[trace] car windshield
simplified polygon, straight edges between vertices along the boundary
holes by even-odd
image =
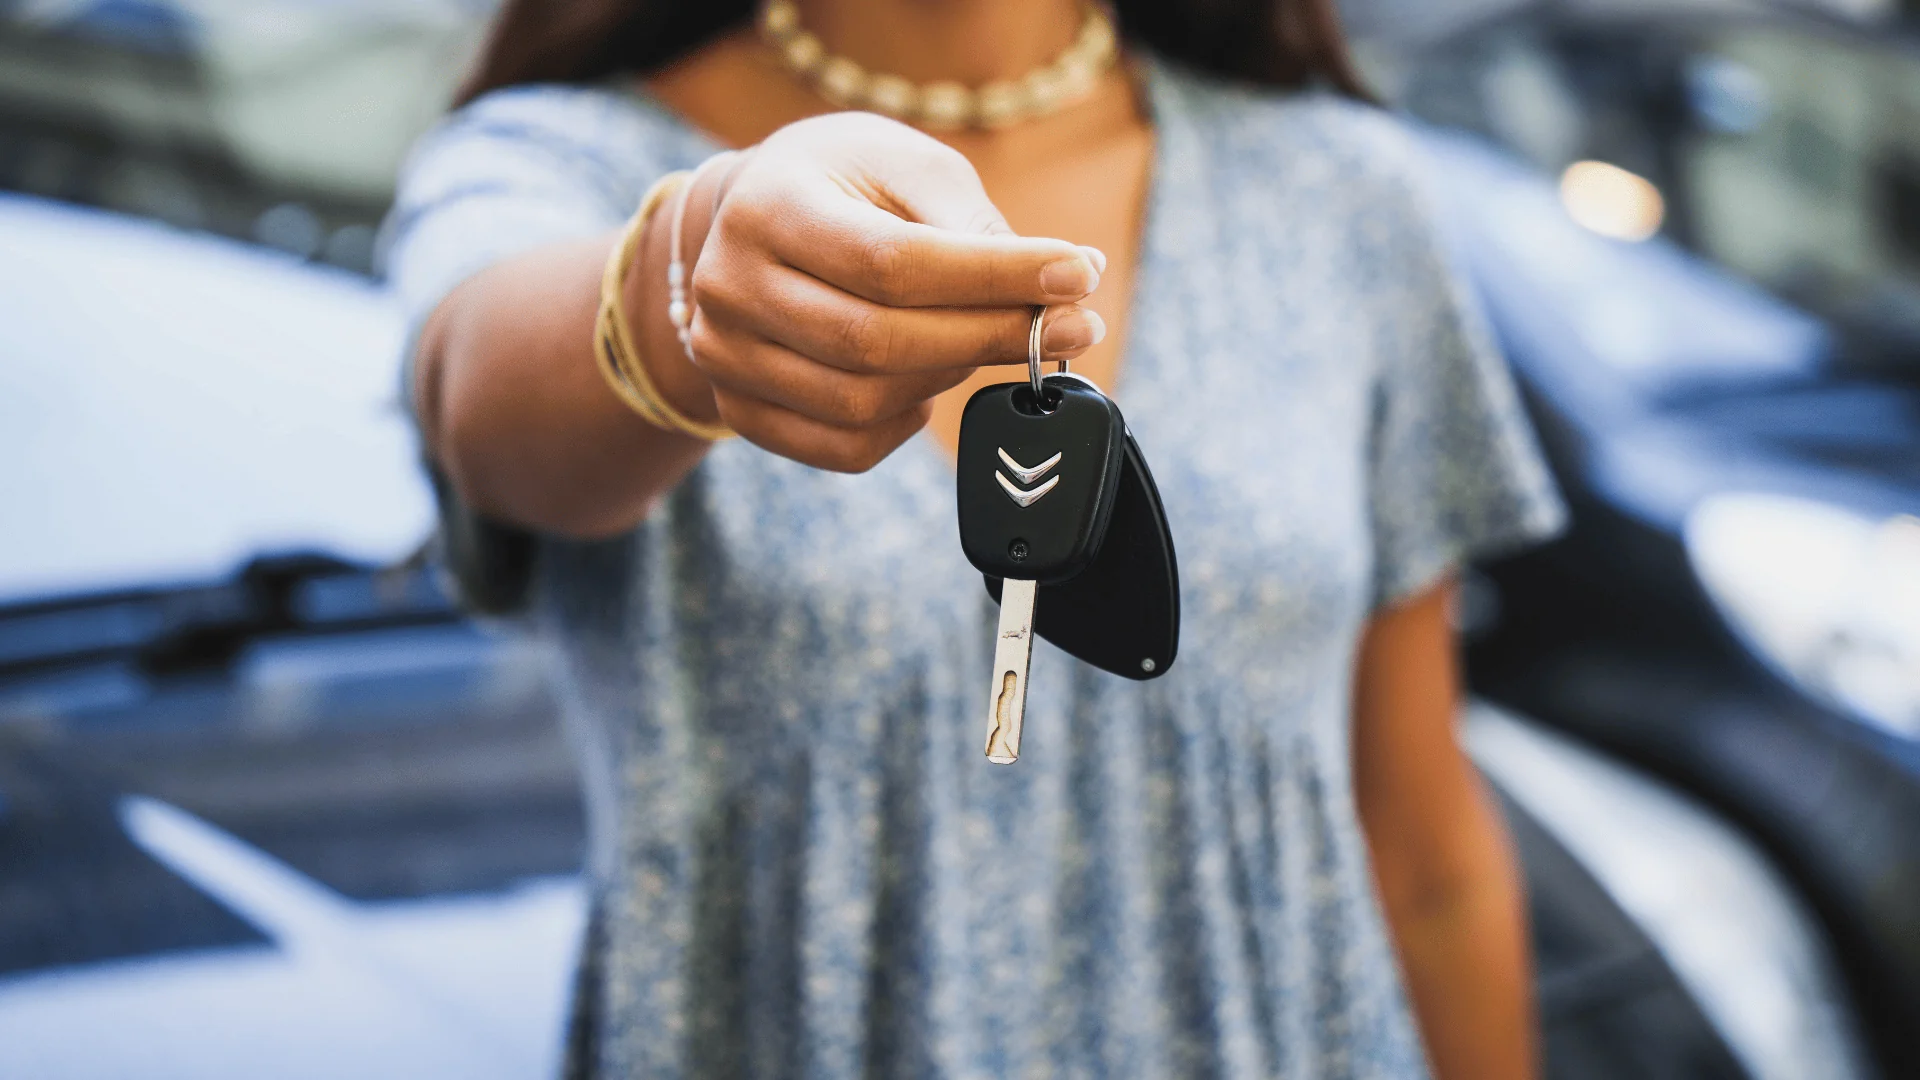
[[[1559,177],[1572,216],[1601,232],[1631,241],[1660,233],[1840,326],[1874,360],[1920,366],[1920,46],[1903,38],[1813,21],[1742,18],[1604,21],[1531,16],[1478,27],[1423,55],[1407,72],[1400,97],[1425,119],[1482,133]]]
[[[376,229],[398,164],[409,142],[439,113],[493,3],[479,0],[0,0],[0,189],[104,208],[236,237],[362,272],[371,270]]]

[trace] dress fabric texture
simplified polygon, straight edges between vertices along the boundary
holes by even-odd
[[[1142,66],[1158,142],[1126,353],[1114,392],[1155,472],[1179,552],[1184,623],[1179,660],[1164,678],[1141,684],[1094,671],[1041,642],[1035,652],[1022,761],[995,767],[983,758],[995,607],[959,549],[950,460],[923,434],[864,476],[818,472],[735,439],[722,443],[632,534],[602,543],[539,540],[531,618],[552,648],[588,789],[594,907],[568,1068],[587,1077],[1024,1077],[1416,1078],[1428,1072],[1371,880],[1350,777],[1350,678],[1358,636],[1373,610],[1428,588],[1463,560],[1550,535],[1562,515],[1503,366],[1448,263],[1419,190],[1416,140],[1390,115],[1328,95],[1239,90],[1151,60]],[[716,147],[655,103],[623,89],[533,86],[492,93],[449,117],[413,153],[388,230],[390,278],[417,326],[449,290],[478,269],[537,245],[614,230],[660,174],[699,162]]]

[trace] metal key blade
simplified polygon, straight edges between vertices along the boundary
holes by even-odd
[[[1018,760],[1026,704],[1032,647],[1034,613],[1037,585],[1035,581],[1006,579],[1002,589],[993,678],[989,704],[989,723],[985,751],[988,760],[997,764],[1010,764]]]

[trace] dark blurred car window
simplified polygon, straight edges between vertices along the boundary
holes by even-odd
[[[1920,51],[1764,26],[1716,34],[1703,39],[1686,66],[1697,131],[1682,143],[1679,163],[1697,246],[1725,265],[1778,291],[1841,317],[1896,319],[1920,342]]]
[[[1423,54],[1406,72],[1399,97],[1422,119],[1486,135],[1561,179],[1570,213],[1596,231],[1633,241],[1659,232],[1828,320],[1855,339],[1851,359],[1911,366],[1920,354],[1920,45],[1897,31],[1879,36],[1861,28],[1784,15],[1774,17],[1583,19],[1532,16],[1465,33]]]

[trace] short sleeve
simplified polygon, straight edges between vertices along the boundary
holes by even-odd
[[[1369,504],[1374,552],[1373,601],[1375,609],[1401,602],[1436,584],[1446,573],[1471,560],[1505,553],[1554,536],[1564,526],[1565,514],[1508,371],[1479,306],[1440,238],[1423,191],[1410,179],[1396,193],[1386,226],[1394,239],[1382,248],[1390,302],[1383,324],[1369,448]]]
[[[452,113],[416,143],[398,178],[395,203],[383,231],[383,264],[389,285],[403,307],[413,337],[438,304],[460,283],[490,265],[548,244],[595,235],[616,228],[631,211],[647,184],[667,169],[657,139],[649,140],[645,117],[633,99],[602,89],[541,85],[492,92]]]
[[[491,265],[546,245],[605,233],[621,225],[651,183],[699,151],[690,132],[674,128],[636,97],[607,89],[560,86],[523,86],[491,93],[452,113],[416,143],[398,179],[395,204],[382,231],[382,261],[390,291],[398,299],[407,327],[401,386],[411,389],[414,346],[428,317],[455,287]],[[439,508],[439,551],[468,606],[486,613],[508,613],[524,607],[538,545],[531,533],[475,515],[430,466]],[[411,413],[411,392],[402,392]]]

